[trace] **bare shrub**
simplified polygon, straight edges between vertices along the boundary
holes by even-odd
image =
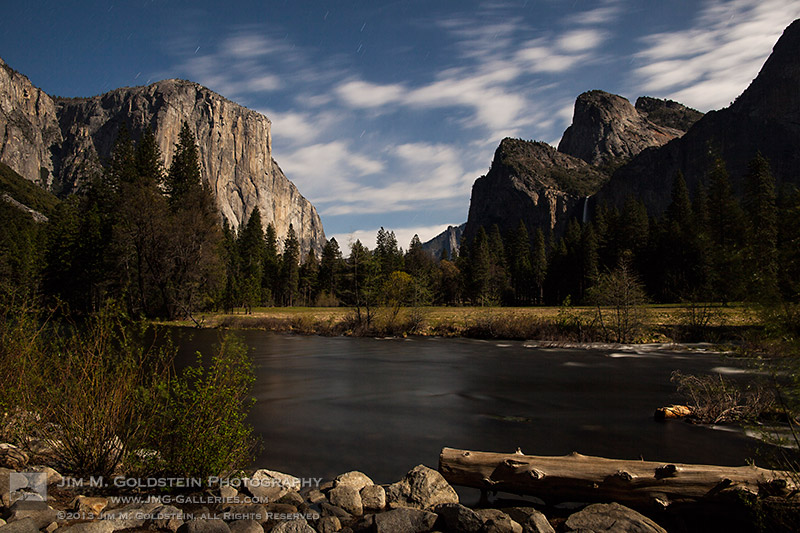
[[[671,381],[677,384],[677,390],[686,396],[688,405],[692,412],[692,417],[702,423],[714,424],[753,421],[774,408],[775,404],[775,394],[773,390],[757,383],[740,383],[726,379],[721,374],[700,376],[689,374],[682,374],[679,370],[672,373]]]

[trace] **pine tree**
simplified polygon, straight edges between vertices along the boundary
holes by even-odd
[[[223,291],[222,300],[223,309],[228,312],[232,312],[240,304],[241,298],[241,277],[240,260],[236,234],[226,219],[223,219],[222,236],[223,257],[225,268],[225,287]]]
[[[715,297],[724,303],[737,300],[744,296],[743,239],[746,227],[745,216],[732,192],[725,163],[720,159],[716,159],[708,176],[709,186],[708,225],[710,240],[710,259],[712,279],[712,287]]]
[[[303,305],[308,306],[313,305],[317,294],[319,266],[314,250],[310,250],[307,255],[305,260],[299,270],[299,292],[303,302]]]
[[[474,304],[483,306],[491,303],[491,279],[492,259],[487,235],[483,227],[480,227],[472,244],[469,248],[468,273],[468,286],[470,298]]]
[[[259,210],[257,206],[251,214],[244,228],[240,229],[237,241],[238,255],[240,259],[240,300],[245,309],[246,313],[250,313],[253,306],[260,304],[261,292],[261,283],[263,276],[263,269],[265,249],[264,233]]]
[[[511,282],[514,293],[514,298],[516,303],[525,305],[530,303],[532,299],[531,289],[532,287],[532,270],[531,259],[530,240],[527,228],[522,220],[520,220],[515,231],[509,236],[508,255],[508,263],[510,267]]]
[[[271,303],[275,303],[274,300],[281,297],[281,269],[278,247],[277,233],[271,221],[267,226],[265,233],[265,247],[263,273],[261,287],[262,285],[262,301]]]
[[[743,204],[749,223],[746,260],[747,266],[747,288],[751,299],[765,302],[774,301],[778,295],[778,251],[777,247],[778,227],[775,182],[766,159],[759,153],[748,165],[748,172],[745,178],[745,191]]]
[[[319,286],[321,291],[326,292],[329,296],[338,298],[340,295],[340,280],[343,269],[343,261],[341,252],[338,243],[335,238],[331,238],[323,248],[319,273]]]
[[[535,289],[535,297],[536,303],[540,305],[544,303],[544,286],[547,274],[547,253],[544,233],[538,227],[534,233],[533,245],[531,253],[531,277],[533,285]]]
[[[381,227],[377,233],[376,246],[374,254],[379,263],[382,278],[386,279],[392,272],[403,269],[403,255],[398,245],[394,232],[388,231]]]
[[[165,188],[173,211],[191,195],[198,194],[202,185],[200,169],[199,153],[194,136],[189,127],[187,122],[184,122],[179,135],[179,140],[175,148],[175,153],[165,181]]]
[[[283,299],[284,305],[293,306],[296,301],[299,283],[299,269],[300,245],[292,225],[290,224],[284,243],[284,250],[281,259],[281,283],[283,290]]]
[[[152,129],[148,126],[136,146],[135,153],[135,157],[136,179],[143,182],[148,186],[155,187],[160,185],[164,180],[164,172],[161,152]]]

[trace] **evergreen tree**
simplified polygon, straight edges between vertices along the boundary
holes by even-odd
[[[236,234],[226,219],[223,219],[222,236],[223,257],[225,268],[225,287],[223,292],[222,301],[223,309],[228,312],[232,312],[241,303],[241,277],[240,260]]]
[[[779,266],[778,279],[781,295],[785,301],[796,303],[800,301],[800,189],[791,187],[781,193],[779,200],[778,248],[779,252],[778,259]]]
[[[415,306],[429,303],[432,298],[431,290],[432,292],[435,266],[430,254],[423,249],[419,236],[415,234],[412,239],[403,261],[406,270],[412,278],[413,282],[413,292],[410,303]]]
[[[399,248],[394,232],[388,231],[381,227],[377,233],[376,244],[374,255],[378,261],[380,268],[381,276],[385,279],[393,272],[403,269],[403,256],[402,252]]]
[[[165,187],[171,207],[174,210],[191,195],[198,194],[202,184],[201,180],[199,154],[194,135],[189,128],[188,123],[184,122],[181,129],[172,162],[165,181]]]
[[[275,303],[274,300],[281,297],[281,272],[281,268],[278,247],[277,233],[271,221],[267,226],[265,233],[265,248],[263,272],[262,283],[262,301],[269,303]]]
[[[292,225],[290,224],[284,243],[284,249],[281,260],[281,283],[283,290],[283,299],[284,305],[294,306],[296,301],[299,283],[299,267],[300,245]]]
[[[487,235],[483,227],[480,227],[472,244],[469,248],[468,268],[468,280],[467,284],[470,298],[473,304],[482,306],[491,304],[492,259]]]
[[[134,159],[135,161],[136,174],[135,179],[142,181],[149,186],[159,186],[164,180],[164,172],[161,152],[156,140],[153,130],[148,126],[136,146]]]
[[[744,214],[733,194],[724,162],[718,158],[714,163],[708,177],[709,187],[708,220],[708,229],[710,240],[710,260],[712,277],[711,285],[715,298],[725,303],[741,299],[744,295],[743,241],[746,225]]]
[[[299,270],[299,292],[304,305],[307,306],[313,305],[317,295],[319,264],[316,258],[314,251],[310,250],[307,255],[305,260]]]
[[[319,289],[332,297],[340,297],[340,279],[344,268],[342,256],[338,243],[334,237],[328,240],[323,248],[319,272]]]
[[[259,210],[257,206],[251,214],[244,228],[240,229],[237,241],[238,254],[240,261],[240,275],[239,294],[241,303],[245,308],[246,313],[250,313],[253,306],[260,304],[265,248],[264,233]]]
[[[540,228],[536,228],[534,234],[532,251],[531,252],[531,278],[535,293],[535,302],[540,305],[544,303],[544,286],[547,274],[547,252],[544,234]]]
[[[777,247],[778,227],[775,182],[766,159],[759,153],[748,165],[748,172],[745,178],[745,191],[743,204],[749,223],[746,261],[747,265],[747,288],[751,299],[766,302],[775,300],[778,295],[778,251]]]
[[[514,292],[514,299],[517,304],[528,305],[532,300],[532,270],[531,259],[530,240],[527,228],[522,220],[520,220],[515,231],[508,238],[509,243],[507,247],[508,253],[508,263],[510,267],[511,284]]]

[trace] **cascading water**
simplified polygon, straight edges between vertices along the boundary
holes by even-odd
[[[585,196],[584,201],[582,219],[582,223],[585,223],[584,224],[588,222],[588,208],[589,196]]]

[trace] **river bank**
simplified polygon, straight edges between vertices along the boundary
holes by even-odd
[[[202,314],[190,320],[159,322],[164,325],[207,328],[248,329],[305,335],[379,337],[408,335],[508,340],[533,340],[570,343],[609,342],[623,337],[605,315],[616,310],[588,307],[562,307],[454,307],[374,308],[369,310],[338,307],[316,308],[255,308],[251,312],[215,313]],[[756,313],[743,306],[690,305],[646,306],[637,313],[636,321],[624,336],[626,341],[638,343],[711,342],[738,341],[762,327]]]

